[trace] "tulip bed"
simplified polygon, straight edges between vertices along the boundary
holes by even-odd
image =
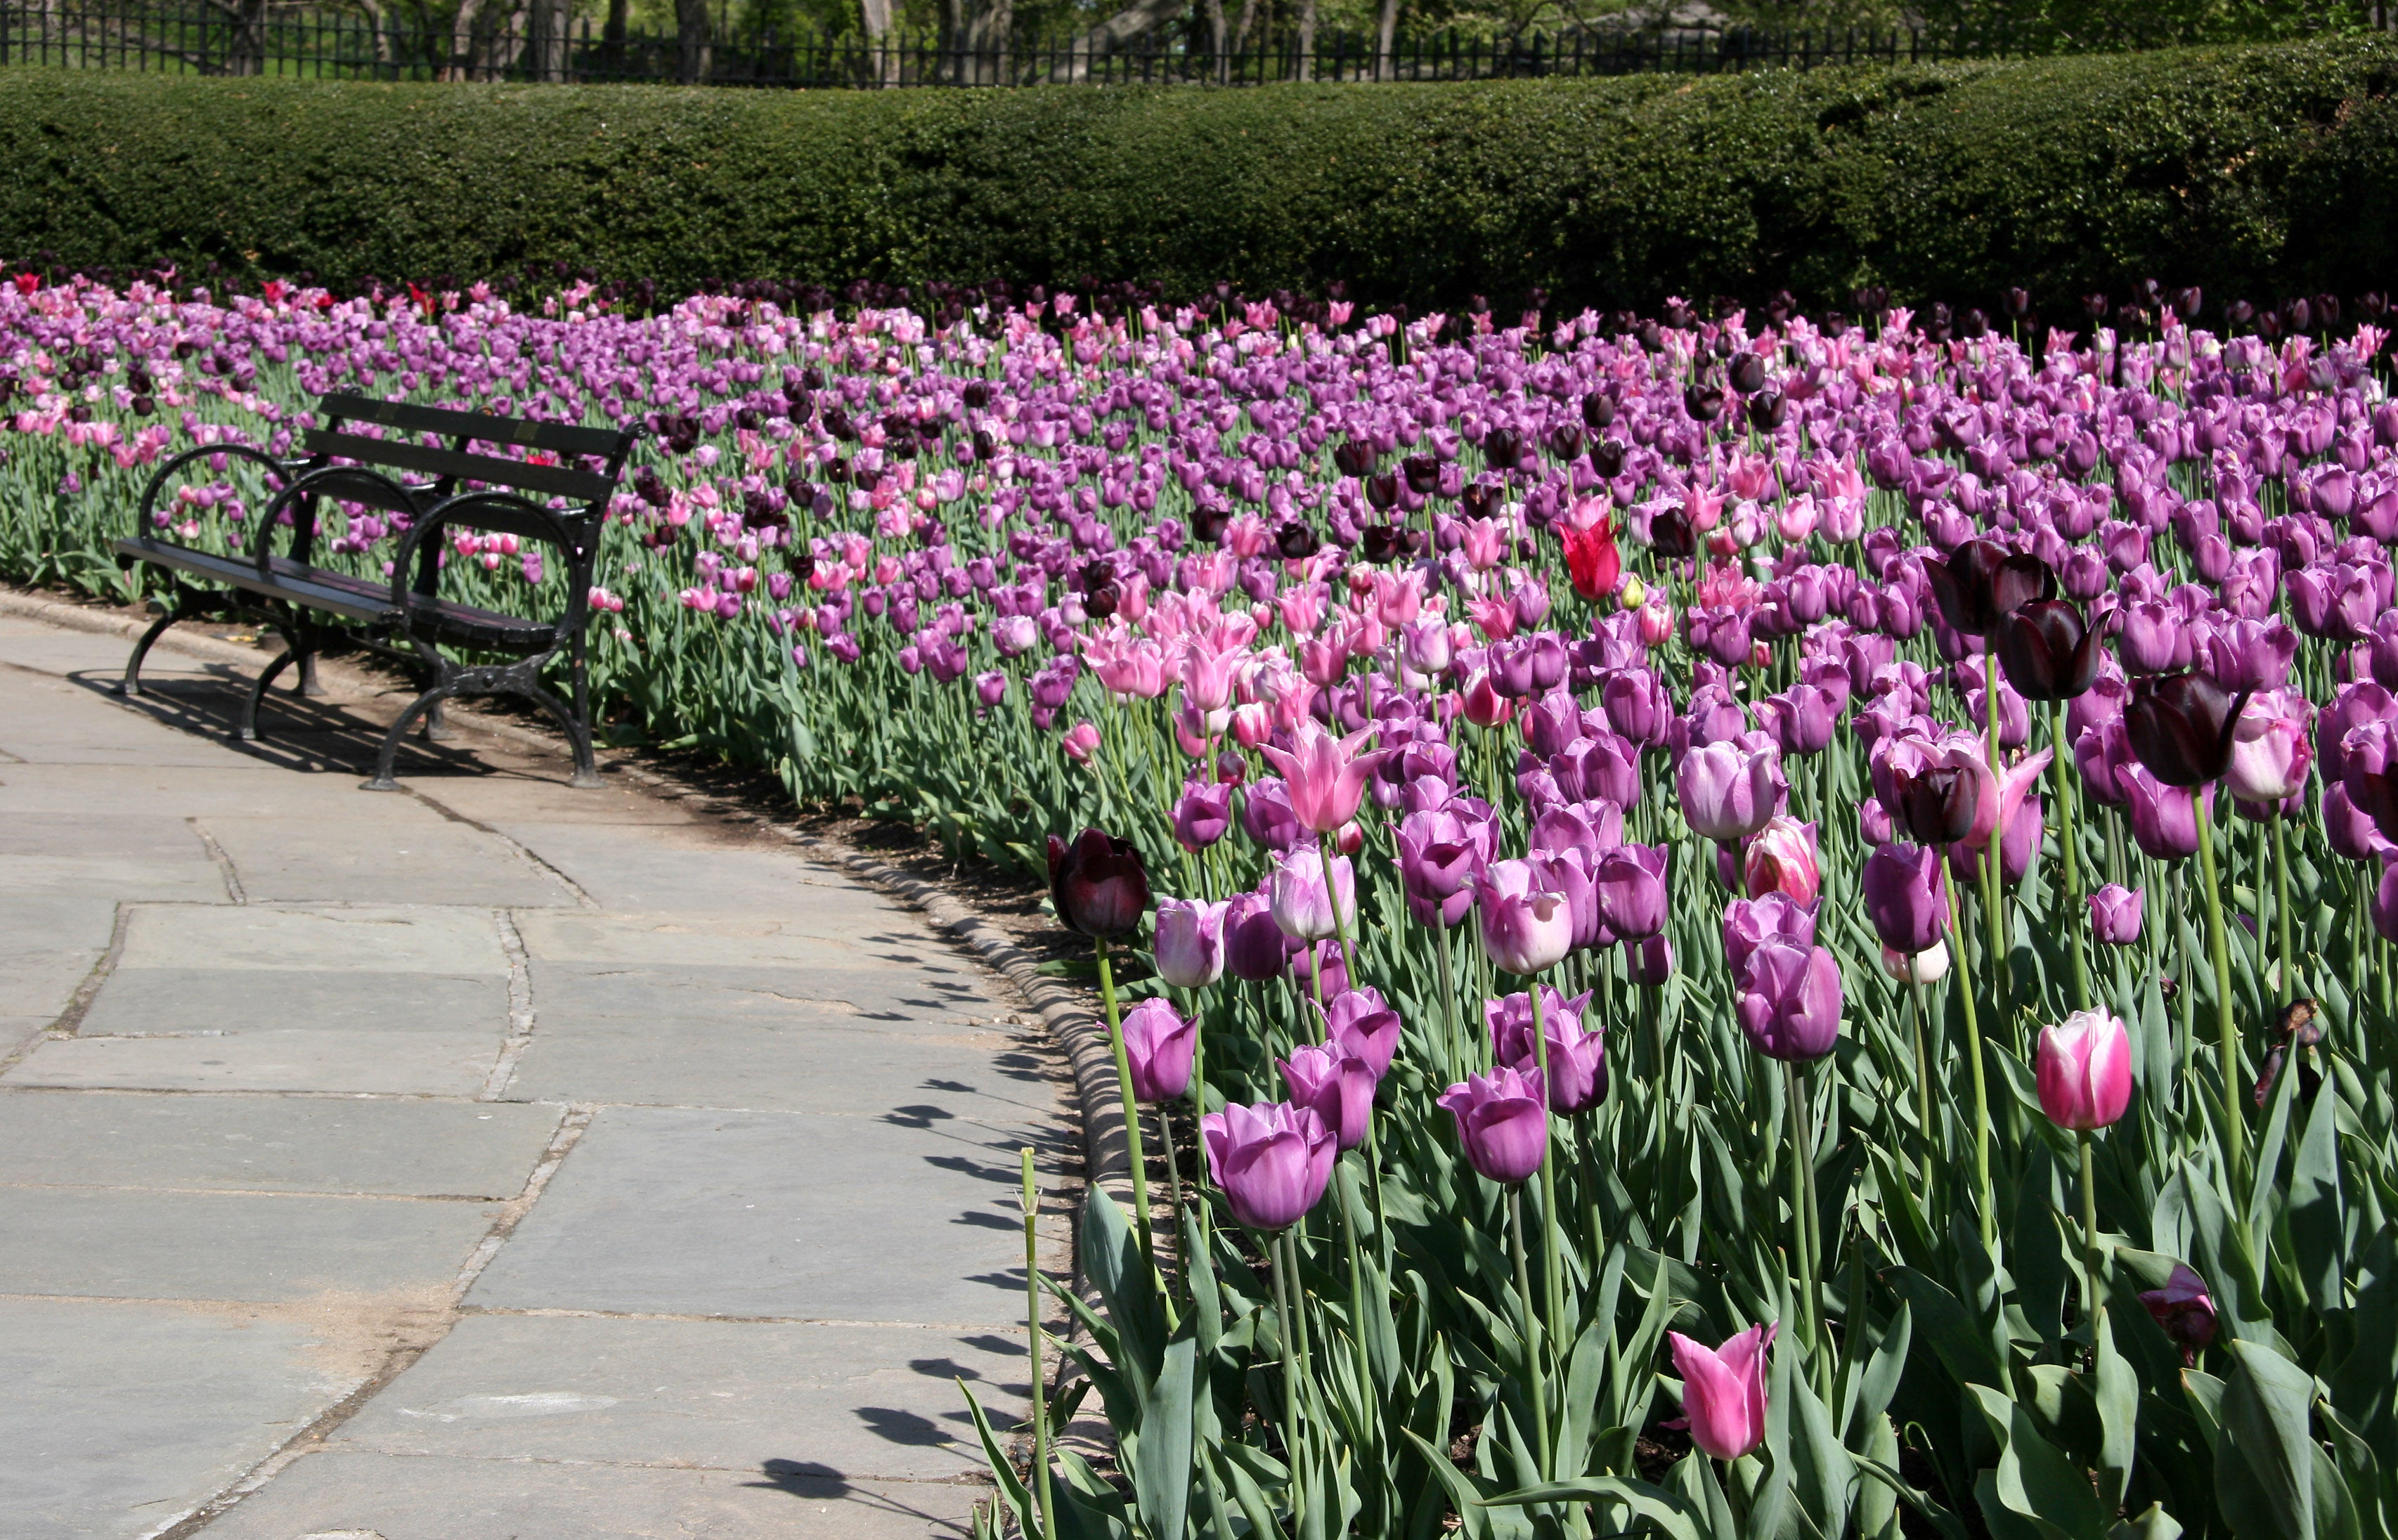
[[[1060,921],[1090,936],[1136,1140],[1134,1204],[1089,1200],[1072,1403],[1095,1396],[1117,1437],[1109,1469],[1048,1443],[1073,1403],[1037,1409],[1026,1463],[981,1419],[998,1488],[986,1527],[1062,1536],[1426,1535],[2388,1535],[2398,1492],[2398,1229],[2390,939],[2398,929],[2398,619],[2390,607],[2398,486],[2378,299],[2202,314],[2196,293],[2135,295],[2114,329],[2021,338],[1976,315],[1930,321],[1861,293],[1859,326],[1789,312],[1394,319],[1317,301],[1190,310],[1049,303],[802,316],[721,295],[634,320],[575,288],[521,313],[480,291],[347,300],[283,286],[235,299],[22,279],[0,291],[10,385],[0,561],[15,576],[135,597],[105,555],[161,456],[217,440],[287,447],[313,392],[349,388],[647,429],[588,596],[496,536],[459,543],[449,579],[492,604],[589,601],[613,734],[773,769],[799,800],[915,820],[955,849],[1047,873]],[[160,526],[231,551],[281,533],[273,488],[203,457],[161,499]],[[384,515],[329,510],[331,553],[375,574],[396,534]]]

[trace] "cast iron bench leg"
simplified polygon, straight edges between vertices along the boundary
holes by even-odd
[[[297,658],[301,660],[304,670],[307,655],[295,653],[287,633],[287,649],[269,662],[246,697],[235,733],[236,741],[256,741],[259,737],[257,727],[258,710],[276,679]]]
[[[194,593],[179,586],[175,599],[145,631],[129,656],[124,675],[117,687],[117,693],[128,697],[139,697],[141,694],[140,671],[148,653],[168,628],[182,620],[217,612],[222,606],[214,597]]]
[[[444,682],[420,696],[401,715],[387,732],[380,748],[374,776],[360,786],[362,790],[379,791],[397,791],[401,789],[394,774],[398,749],[412,723],[421,716],[424,716],[438,707],[451,692],[451,686]]]

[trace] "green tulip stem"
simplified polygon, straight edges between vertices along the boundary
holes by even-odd
[[[1521,1183],[1511,1185],[1507,1191],[1511,1245],[1521,1317],[1526,1394],[1532,1407],[1539,1480],[1547,1480],[1554,1467],[1544,1375],[1542,1358],[1542,1326],[1531,1296],[1521,1203]]]
[[[1336,1173],[1336,1200],[1349,1272],[1352,1352],[1359,1394],[1358,1406],[1367,1431],[1363,1441],[1370,1448],[1375,1440],[1371,1430],[1378,1403],[1371,1369],[1366,1329],[1366,1289],[1357,1239],[1361,1218],[1349,1202],[1350,1194]]]
[[[2093,1132],[2085,1129],[2078,1133],[2085,1253],[2085,1317],[2092,1329],[2091,1367],[2095,1373],[2099,1348],[2099,1333],[2103,1329],[2103,1255],[2097,1226]]]
[[[2197,828],[2201,873],[2208,911],[2210,956],[2216,987],[2218,1046],[2228,1160],[2237,1198],[2246,1201],[2246,1128],[2240,1102],[2240,1046],[2231,993],[2231,979],[2212,825],[2203,788],[2193,790],[2192,798]]]
[[[2276,945],[2281,960],[2280,992],[2283,1005],[2294,1002],[2301,996],[2303,987],[2299,980],[2299,957],[2294,947],[2287,845],[2284,818],[2277,811],[2270,821],[2275,897]]]
[[[1920,1128],[1925,1169],[1928,1175],[1933,1167],[1934,1102],[1929,1050],[1924,1029],[1923,986],[1917,973],[1920,953],[1908,955],[1906,962],[1909,989],[1909,1020],[1918,1076]]]
[[[1542,1101],[1544,1120],[1544,1149],[1539,1171],[1543,1223],[1543,1277],[1547,1328],[1552,1350],[1564,1352],[1563,1252],[1556,1191],[1554,1150],[1556,1141],[1547,1127],[1555,1118],[1549,1109],[1550,1077],[1540,979],[1537,976],[1528,980],[1533,1018],[1533,1032],[1539,1083],[1536,1091]],[[1544,1455],[1542,1467],[1545,1478],[1551,1469]]]
[[[1957,993],[1963,1009],[1974,1092],[1975,1132],[1974,1164],[1981,1238],[1986,1250],[1996,1251],[1996,1217],[1990,1174],[1990,1129],[1985,1057],[1974,997],[1967,946],[1963,945],[1957,897],[1953,885],[1943,883],[1948,896],[1951,935],[1960,942],[1950,950],[1957,975]]]
[[[1331,850],[1328,842],[1337,836],[1333,833],[1320,833],[1317,844],[1327,893],[1327,905],[1333,917],[1336,932],[1343,955],[1350,986],[1354,988],[1358,980],[1356,960],[1346,925],[1342,918],[1335,883]],[[1320,974],[1318,983],[1319,1004],[1322,1004]]]
[[[1146,1172],[1144,1142],[1105,939],[1094,939],[1104,1011],[1118,1078],[1121,1103],[1125,1128],[1134,1195],[1136,1226],[1142,1256],[1154,1270],[1156,1260]],[[1174,1313],[1170,1296],[1165,1301],[1169,1319]],[[1166,1295],[1161,1278],[1160,1294]]]
[[[1462,1077],[1462,1067],[1466,1060],[1465,1035],[1458,1013],[1448,926],[1439,924],[1435,913],[1435,930],[1436,937],[1444,1014],[1444,1042],[1448,1062],[1446,1069],[1448,1081],[1452,1084]]]
[[[1034,1148],[1029,1146],[1021,1148],[1022,1221],[1027,1263],[1028,1330],[1030,1348],[1031,1413],[1034,1448],[1032,1471],[1036,1508],[1043,1540],[1057,1540],[1057,1528],[1054,1520],[1042,1351],[1043,1340],[1041,1286],[1036,1231],[1039,1205]]]
[[[2075,816],[2075,794],[2067,767],[2070,750],[2068,736],[2066,704],[2061,701],[2054,704],[2052,721],[2054,752],[2050,768],[2054,777],[2058,831],[2065,873],[2064,933],[2071,958],[2077,1010],[2089,1010],[2093,1003],[2087,952],[2088,912],[2082,890],[2079,862],[2079,822]]]
[[[1158,1104],[1159,1135],[1169,1183],[1169,1227],[1175,1262],[1175,1278],[1177,1286],[1187,1290],[1189,1287],[1188,1264],[1181,1224],[1182,1200],[1178,1157],[1170,1117],[1171,1101],[1162,1101]]]
[[[1300,1488],[1305,1468],[1303,1398],[1304,1361],[1300,1345],[1298,1317],[1293,1305],[1294,1296],[1304,1290],[1298,1277],[1295,1244],[1288,1231],[1266,1243],[1265,1248],[1271,1262],[1276,1298],[1285,1393],[1283,1440],[1290,1472],[1294,1527],[1304,1507]]]
[[[1980,872],[1987,925],[1993,1001],[1998,1016],[1993,1027],[2005,1030],[2012,1020],[2010,947],[2005,914],[2005,898],[2001,856],[2005,829],[1995,821],[1980,855]],[[1994,782],[2003,775],[1998,735],[1999,694],[1998,665],[1994,650],[1986,650],[1986,750]]]
[[[1828,1396],[1831,1358],[1823,1319],[1817,1277],[1820,1257],[1816,1230],[1817,1215],[1814,1178],[1814,1130],[1806,1098],[1803,1073],[1796,1061],[1785,1060],[1784,1066],[1792,1135],[1793,1251],[1798,1272],[1809,1357],[1816,1371],[1819,1394]]]

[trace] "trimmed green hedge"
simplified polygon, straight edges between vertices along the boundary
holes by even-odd
[[[2024,283],[2052,300],[2146,277],[2206,286],[2216,296],[2397,286],[2398,41],[2353,40],[2028,61],[1687,77],[1404,86],[834,93],[166,79],[93,72],[0,70],[0,257],[99,267],[205,259],[332,278],[495,273],[558,257],[675,291],[705,279],[1157,279],[1176,297],[1222,278],[1256,290],[1345,279],[1356,296],[1429,304],[1481,292],[1503,303],[1542,286],[1568,302],[1650,304],[1664,294],[1759,296],[1784,285],[1819,304],[1876,279],[1902,297],[1987,301],[2002,284]]]

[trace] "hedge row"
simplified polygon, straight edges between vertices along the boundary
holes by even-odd
[[[2371,38],[2136,55],[1740,75],[1405,86],[829,93],[166,79],[93,72],[0,70],[0,258],[93,266],[207,260],[329,278],[492,273],[558,257],[676,290],[707,279],[1156,279],[1175,295],[1226,279],[1255,291],[1345,280],[1356,296],[1428,304],[1482,292],[1503,304],[1539,286],[1569,302],[1648,305],[1666,294],[1760,296],[1785,285],[1818,304],[1876,280],[1906,298],[1987,296],[2020,283],[2053,300],[2147,277],[2250,295],[2397,285],[2398,42]]]

